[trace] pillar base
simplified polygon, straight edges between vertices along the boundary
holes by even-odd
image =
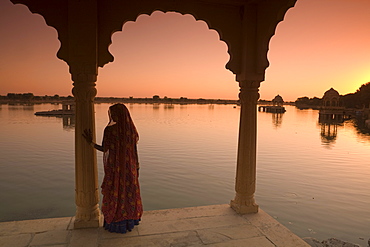
[[[90,208],[77,207],[76,215],[74,221],[74,229],[85,228],[97,228],[101,226],[102,226],[103,218],[99,208],[99,204],[97,204]]]
[[[98,217],[97,219],[93,219],[85,221],[86,220],[83,220],[75,219],[74,224],[74,229],[91,228],[97,228],[102,226],[102,217]]]
[[[239,214],[243,215],[244,214],[257,213],[259,208],[259,206],[258,205],[254,203],[249,205],[244,205],[239,203],[234,200],[231,200],[230,205],[231,208]]]

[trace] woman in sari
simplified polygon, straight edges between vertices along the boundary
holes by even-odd
[[[138,133],[128,110],[124,104],[116,104],[109,107],[109,113],[110,121],[104,131],[103,141],[101,146],[92,142],[92,135],[91,130],[85,130],[84,136],[87,141],[93,145],[95,149],[104,152],[103,159],[105,175],[101,186],[103,195],[102,212],[104,216],[104,228],[110,232],[125,233],[132,230],[134,226],[139,224],[143,211],[138,178],[139,174],[139,167],[137,149],[137,143],[139,138]]]

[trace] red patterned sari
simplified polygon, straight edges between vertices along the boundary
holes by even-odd
[[[117,104],[110,107],[110,122],[104,131],[103,143],[104,159],[103,161],[105,174],[101,188],[102,188],[103,200],[102,210],[104,217],[104,228],[112,232],[117,232],[124,233],[127,231],[131,231],[134,226],[138,224],[143,212],[143,208],[140,194],[140,190],[138,178],[138,171],[139,167],[137,149],[137,144],[139,137],[137,131],[131,118],[128,109],[122,104]]]

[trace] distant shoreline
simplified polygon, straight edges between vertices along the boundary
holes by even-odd
[[[212,99],[206,99],[198,98],[200,99],[177,98],[131,98],[99,97],[94,98],[94,103],[138,103],[151,104],[155,103],[170,104],[238,104],[239,100]],[[46,103],[57,104],[63,104],[67,103],[74,104],[74,98],[72,97],[66,98],[68,97],[61,97],[57,99],[53,98],[41,99],[0,99],[0,104],[42,104]]]
[[[177,98],[169,98],[167,97],[161,98],[158,96],[154,96],[151,98],[135,98],[131,97],[127,98],[111,97],[94,97],[94,103],[138,103],[151,104],[155,103],[162,104],[234,104],[239,105],[241,100],[219,99],[206,99],[202,98],[194,99],[189,99],[185,97]],[[71,102],[72,105],[74,102],[74,97],[70,96],[66,97],[62,96],[54,97],[56,96],[36,96],[32,98],[11,98],[11,99],[6,96],[0,96],[0,104],[42,104],[46,103],[57,104],[61,104]],[[264,100],[259,100],[256,104],[263,105],[268,105],[272,104],[272,101]],[[295,105],[295,102],[284,102],[283,105]]]
[[[167,99],[138,98],[114,98],[96,97],[93,102],[97,104],[104,103],[127,103],[150,104],[225,104],[240,105],[239,100],[212,99],[189,99],[185,98]],[[32,100],[10,99],[0,99],[0,104],[8,104],[12,105],[17,104],[25,105],[42,104],[50,103],[51,104],[74,104],[74,98],[70,98],[68,99],[52,99]],[[260,100],[256,103],[259,105],[271,105],[272,101]],[[284,102],[283,105],[295,105],[295,102]]]

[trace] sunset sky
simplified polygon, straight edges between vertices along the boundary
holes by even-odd
[[[151,97],[155,95],[171,97],[237,99],[239,88],[234,75],[224,67],[229,59],[226,44],[220,40],[217,32],[209,29],[205,22],[196,20],[190,15],[183,15],[176,13],[164,13],[156,11],[150,16],[140,15],[135,22],[129,22],[124,25],[122,32],[115,32],[110,50],[116,60],[100,69],[97,82],[98,96],[132,97]],[[260,89],[261,99],[271,100],[278,93],[287,101],[293,101],[302,96],[315,97],[322,97],[324,92],[332,87],[342,95],[354,92],[363,84],[370,81],[370,0],[298,0],[296,6],[288,11],[284,21],[280,23],[270,43],[269,59],[270,65],[266,72],[266,79],[262,84]],[[27,7],[20,5],[14,5],[8,0],[0,0],[0,95],[31,92],[37,95],[71,95],[72,84],[67,64],[55,57],[60,45],[55,29],[48,27],[40,15],[31,14]]]

